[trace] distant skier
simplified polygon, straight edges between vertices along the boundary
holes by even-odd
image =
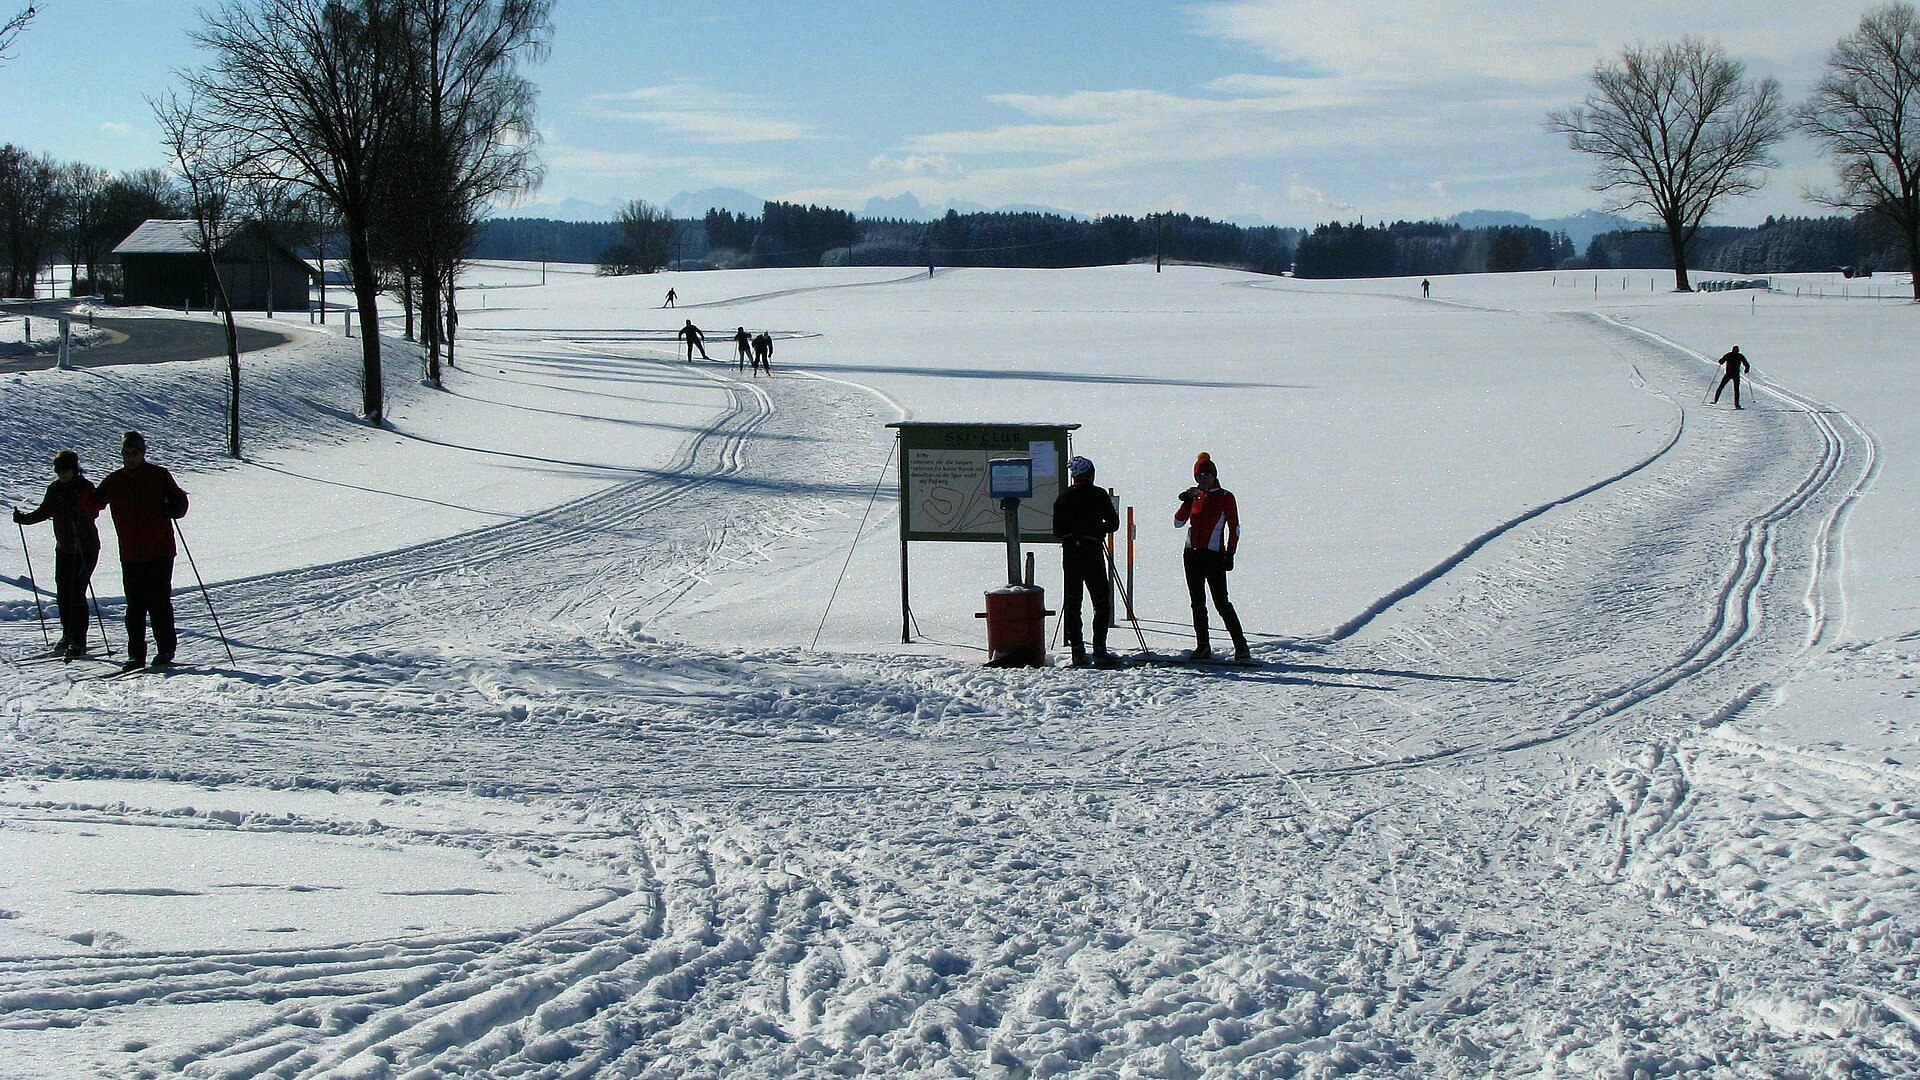
[[[1217,467],[1207,452],[1200,452],[1193,467],[1195,485],[1180,493],[1180,507],[1173,516],[1176,527],[1189,527],[1183,558],[1196,635],[1196,647],[1189,657],[1198,660],[1212,659],[1205,592],[1211,591],[1213,603],[1234,644],[1234,659],[1243,661],[1251,659],[1251,653],[1236,612],[1229,598],[1226,574],[1232,570],[1240,530],[1236,498],[1218,483]]]
[[[673,288],[669,288],[665,296],[663,307],[667,308],[671,308],[675,307],[677,295]]]
[[[56,599],[63,633],[53,649],[53,654],[68,662],[86,655],[89,620],[87,601],[88,586],[99,557],[101,542],[95,522],[98,511],[92,504],[95,486],[83,476],[76,452],[66,449],[55,455],[51,464],[57,478],[48,486],[40,506],[29,513],[14,509],[13,519],[18,525],[32,524],[52,519],[56,543],[55,558]]]
[[[1107,572],[1106,538],[1119,528],[1119,519],[1110,494],[1094,484],[1095,466],[1089,459],[1076,455],[1067,464],[1070,485],[1057,497],[1053,507],[1053,532],[1061,538],[1065,595],[1062,617],[1074,667],[1116,663],[1106,644],[1108,627],[1112,621],[1111,588]],[[1091,659],[1087,651],[1082,626],[1082,589],[1093,597],[1094,619]]]
[[[1423,298],[1429,298],[1430,294],[1430,280],[1424,278],[1421,283],[1422,295]]]
[[[147,443],[140,432],[127,431],[122,442],[123,467],[106,476],[86,504],[96,512],[109,507],[120,548],[126,606],[129,657],[122,670],[134,671],[147,663],[146,626],[151,614],[155,651],[151,667],[163,668],[173,663],[177,642],[171,594],[171,574],[176,552],[172,522],[186,515],[189,501],[168,470],[146,460]]]
[[[703,361],[711,359],[705,351],[704,346],[704,335],[689,319],[678,333],[678,337],[686,342],[688,363],[693,360],[694,352],[697,348]]]
[[[1724,369],[1724,373],[1714,393],[1711,403],[1717,403],[1723,391],[1731,384],[1733,393],[1734,409],[1741,409],[1740,398],[1741,374],[1750,371],[1751,366],[1748,360],[1740,351],[1738,346],[1734,345],[1732,349],[1718,360],[1719,365]]]
[[[736,331],[734,338],[736,346],[736,360],[738,369],[745,369],[750,361],[754,361],[754,365],[757,371],[757,361],[754,357],[752,337],[741,325]]]
[[[773,353],[773,340],[768,332],[762,331],[753,340],[754,361],[756,370],[763,370],[767,376],[771,378],[771,357]]]

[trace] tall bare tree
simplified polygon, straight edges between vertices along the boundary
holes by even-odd
[[[1816,199],[1837,208],[1875,214],[1898,230],[1904,245],[1916,301],[1920,301],[1920,16],[1911,3],[1896,3],[1867,11],[1854,31],[1841,39],[1829,53],[1827,68],[1812,96],[1794,111],[1799,128],[1823,144],[1839,165],[1839,188],[1835,191],[1810,193]]]
[[[292,182],[322,194],[336,209],[346,237],[349,269],[362,328],[362,413],[370,422],[382,422],[384,407],[376,284],[370,242],[391,135],[406,86],[401,14],[408,0],[230,0],[203,15],[203,27],[192,36],[211,55],[208,68],[185,75],[186,84],[200,100],[204,120],[237,139],[243,176]]]
[[[614,221],[621,239],[602,253],[598,272],[604,276],[613,276],[652,273],[668,265],[678,226],[668,211],[644,200],[631,200],[618,211]]]
[[[1614,193],[1608,212],[1646,212],[1666,230],[1674,263],[1677,291],[1690,291],[1685,252],[1705,220],[1722,201],[1756,192],[1764,182],[1764,171],[1777,163],[1768,155],[1788,126],[1776,79],[1748,80],[1742,64],[1727,57],[1722,47],[1689,36],[1671,44],[1629,46],[1617,61],[1597,65],[1591,76],[1591,91],[1580,105],[1548,114],[1547,129],[1568,135],[1570,148],[1596,159],[1595,191]]]
[[[218,260],[241,225],[235,214],[237,165],[246,152],[230,131],[203,122],[196,110],[197,102],[171,94],[150,102],[162,131],[162,138],[184,187],[194,230],[193,242],[205,263],[223,319],[229,359],[228,453],[235,458],[241,457],[241,371],[236,322],[230,297]]]
[[[407,109],[396,125],[396,150],[406,167],[390,170],[385,225],[396,233],[396,247],[407,254],[420,299],[428,384],[439,386],[442,351],[451,359],[454,282],[460,265],[468,257],[481,214],[491,201],[532,191],[541,175],[534,157],[536,87],[519,69],[546,56],[551,30],[551,0],[413,0],[403,8]]]

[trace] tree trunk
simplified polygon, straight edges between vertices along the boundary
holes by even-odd
[[[449,368],[455,368],[454,350],[458,321],[455,290],[449,288],[447,292],[444,317],[446,352],[446,363]],[[448,280],[452,280],[451,274]]]
[[[236,459],[241,457],[240,363],[237,330],[228,293],[213,255],[210,251],[205,254],[223,318],[228,348],[229,366],[228,453]]]
[[[1675,269],[1675,292],[1691,292],[1686,261],[1686,247],[1680,227],[1669,225],[1667,229]]]
[[[1911,285],[1916,303],[1920,303],[1920,216],[1911,216],[1903,225],[1903,230]]]
[[[426,345],[426,383],[438,389],[441,385],[440,354],[441,348],[441,285],[438,274],[429,258],[421,270],[423,335]]]
[[[363,379],[362,416],[369,422],[379,426],[384,420],[384,405],[377,305],[377,288],[368,245],[365,222],[350,222],[348,226],[349,256],[353,289],[362,327]]]

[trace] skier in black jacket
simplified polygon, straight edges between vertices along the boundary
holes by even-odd
[[[1061,609],[1074,667],[1116,662],[1105,646],[1108,627],[1112,620],[1112,603],[1107,572],[1106,537],[1119,529],[1119,519],[1110,494],[1094,484],[1095,465],[1086,457],[1076,456],[1067,463],[1071,485],[1057,498],[1053,508],[1054,532],[1062,541],[1065,599]],[[1082,588],[1093,596],[1094,620],[1092,655],[1089,659],[1082,630]]]
[[[1734,409],[1741,409],[1740,398],[1741,375],[1750,370],[1751,364],[1735,344],[1731,350],[1720,358],[1718,362],[1725,372],[1713,395],[1712,403],[1718,403],[1722,392],[1731,384],[1733,392]]]
[[[95,522],[97,512],[89,508],[95,486],[83,476],[76,452],[64,449],[52,459],[56,480],[49,485],[40,507],[30,512],[13,511],[14,522],[24,525],[52,519],[56,542],[55,572],[57,604],[63,633],[53,652],[68,661],[86,655],[89,619],[87,601],[88,587],[100,553],[101,541]]]

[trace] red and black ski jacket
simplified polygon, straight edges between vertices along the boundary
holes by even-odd
[[[1240,530],[1236,500],[1232,493],[1222,487],[1210,491],[1200,490],[1174,513],[1175,526],[1187,525],[1189,529],[1186,547],[1231,553],[1236,549]]]
[[[172,557],[177,553],[171,522],[186,515],[189,499],[166,469],[148,462],[115,470],[104,478],[88,502],[96,514],[103,508],[109,508],[119,542],[121,563],[142,563]]]

